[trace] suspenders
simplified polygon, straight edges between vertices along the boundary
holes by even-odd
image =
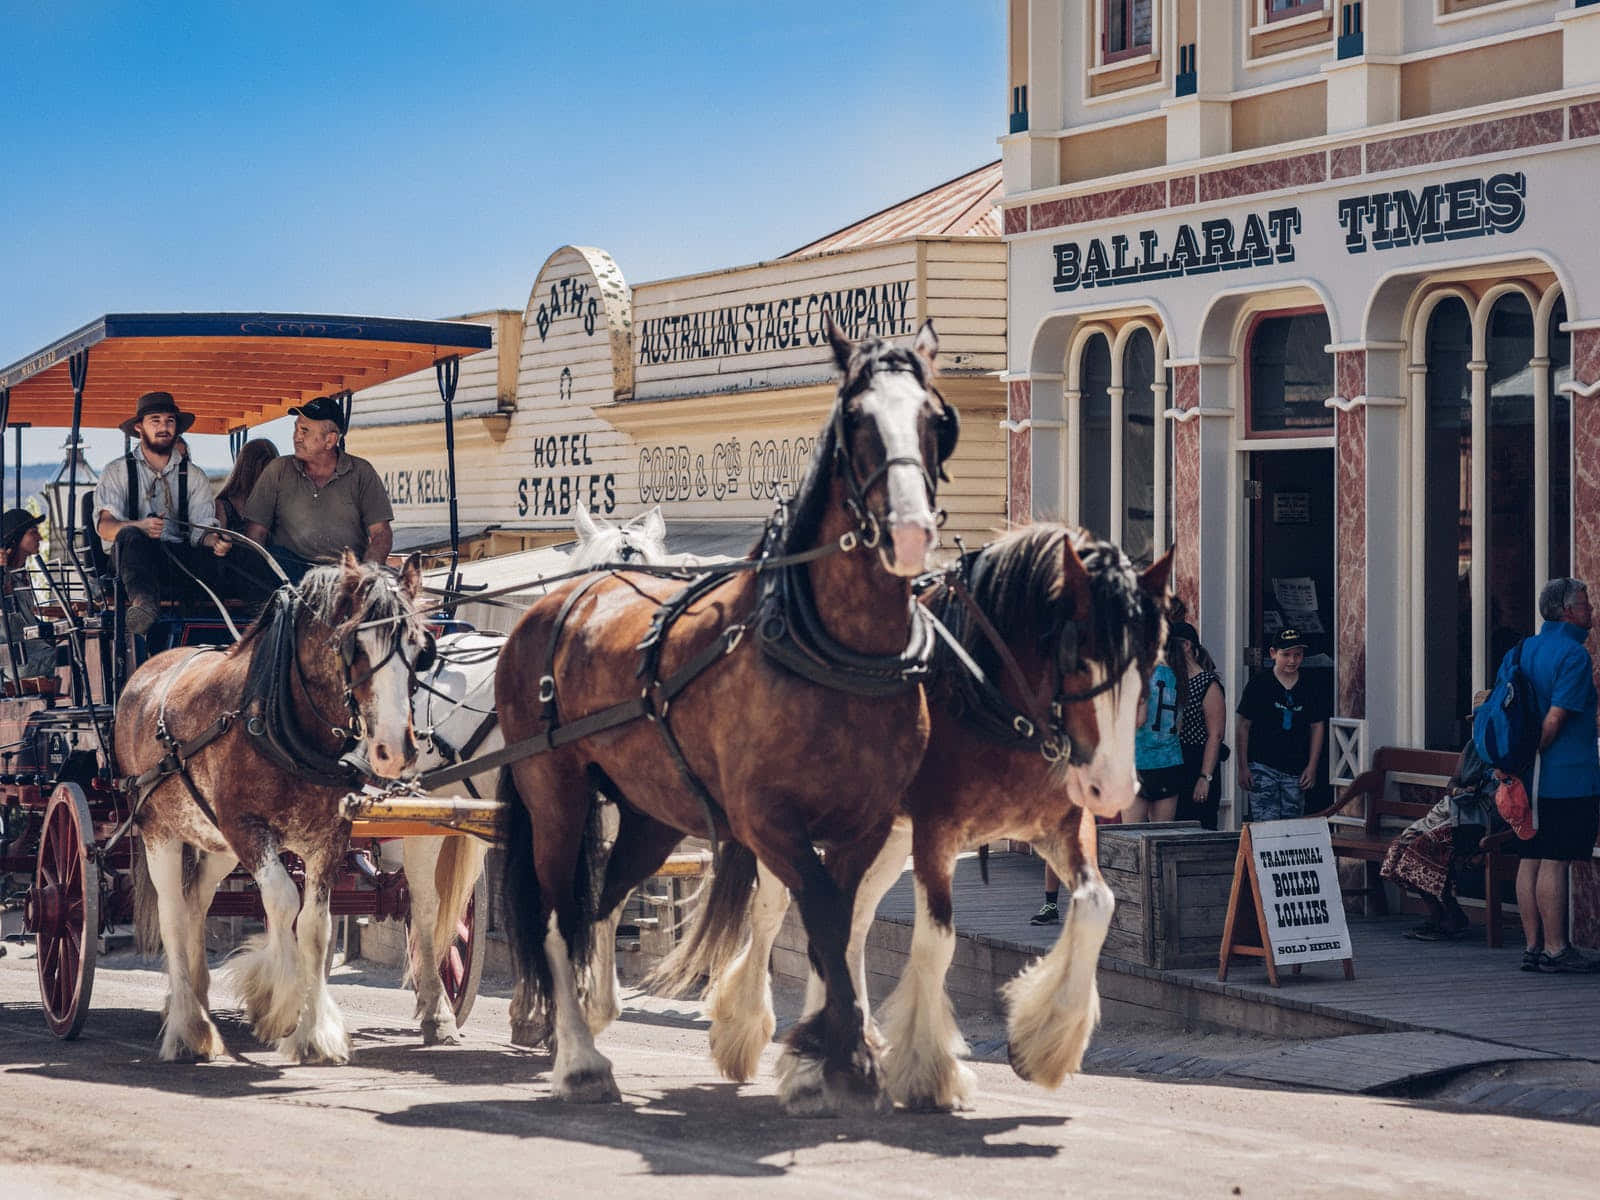
[[[127,474],[127,484],[124,511],[124,520],[135,521],[141,518],[138,501],[140,495],[138,466],[132,452],[124,457]],[[184,524],[189,521],[189,506],[188,502],[190,461],[186,455],[178,479],[177,519]],[[184,531],[182,540],[188,541],[188,532]]]

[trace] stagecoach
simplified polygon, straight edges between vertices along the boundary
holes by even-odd
[[[22,633],[57,643],[59,670],[40,679],[23,676],[17,638],[6,632],[0,679],[0,901],[24,908],[24,930],[34,938],[45,1020],[58,1037],[75,1038],[85,1023],[102,935],[133,920],[133,850],[132,795],[121,788],[113,751],[115,706],[130,673],[153,648],[232,638],[236,627],[225,605],[167,606],[149,638],[133,638],[125,626],[125,598],[98,554],[90,489],[83,489],[74,455],[67,469],[64,528],[53,530],[50,557],[31,563],[43,623]],[[248,430],[317,395],[334,394],[349,408],[353,391],[432,367],[438,381],[450,478],[450,559],[445,591],[454,590],[459,555],[452,410],[461,355],[490,348],[491,330],[476,324],[337,316],[254,314],[110,314],[0,371],[0,430],[16,428],[16,505],[21,506],[21,428],[64,427],[73,446],[84,428],[117,428],[144,391],[170,391],[196,418],[193,433],[229,435],[236,454]],[[354,822],[343,878],[333,891],[333,914],[405,921],[411,912],[404,871],[383,869],[377,840],[441,832],[439,825],[415,818]],[[459,1022],[472,1006],[483,964],[479,938],[487,907],[481,881],[439,972],[448,1002]],[[261,900],[244,875],[241,884],[218,891],[212,916],[260,917]],[[480,818],[435,808],[417,811],[447,817],[452,831],[487,828]],[[0,481],[5,478],[5,439],[0,436]]]

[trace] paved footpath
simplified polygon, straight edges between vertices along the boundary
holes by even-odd
[[[123,954],[101,961],[90,1020],[80,1041],[63,1044],[49,1035],[38,1012],[32,963],[13,954],[0,960],[0,1194],[8,1200],[45,1196],[419,1196],[505,1194],[555,1197],[615,1194],[685,1197],[762,1194],[870,1198],[1052,1194],[1080,1196],[1579,1196],[1592,1197],[1600,1132],[1588,1126],[1469,1111],[1446,1105],[1142,1074],[1085,1074],[1051,1094],[1018,1081],[1002,1062],[978,1062],[975,1112],[794,1121],[776,1110],[768,1053],[763,1079],[741,1088],[715,1078],[706,1055],[704,1029],[692,1005],[625,993],[625,1016],[601,1037],[625,1095],[622,1104],[576,1108],[549,1098],[548,1056],[508,1046],[504,991],[481,996],[462,1047],[422,1049],[392,973],[341,967],[334,990],[355,1034],[355,1060],[345,1067],[296,1067],[257,1045],[229,1009],[218,1015],[235,1058],[202,1065],[161,1064],[153,1056],[165,980]]]

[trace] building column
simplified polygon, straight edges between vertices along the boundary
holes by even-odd
[[[1335,352],[1335,387],[1336,477],[1335,482],[1336,524],[1335,659],[1337,688],[1334,715],[1359,719],[1366,717],[1367,566],[1367,423],[1364,402],[1366,379],[1366,350],[1348,350]]]
[[[1591,587],[1600,589],[1600,327],[1572,329],[1572,422],[1573,456],[1572,505],[1575,577],[1590,581]],[[1600,872],[1594,862],[1575,864],[1571,874],[1571,941],[1586,948],[1600,947]]]
[[[1202,517],[1200,479],[1199,364],[1183,364],[1172,366],[1172,407],[1167,410],[1174,442],[1174,568],[1172,573],[1173,589],[1188,607],[1190,622],[1199,624],[1201,541]]]
[[[1013,525],[1028,523],[1032,518],[1031,442],[1028,430],[1031,424],[1031,379],[1013,379],[1008,382],[1008,412],[1007,416],[1008,472],[1007,519]]]

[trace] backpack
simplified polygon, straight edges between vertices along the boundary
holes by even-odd
[[[1531,683],[1520,663],[1525,642],[1520,642],[1502,661],[1491,694],[1474,716],[1473,742],[1479,756],[1492,767],[1524,779],[1531,776],[1540,740],[1542,717]]]

